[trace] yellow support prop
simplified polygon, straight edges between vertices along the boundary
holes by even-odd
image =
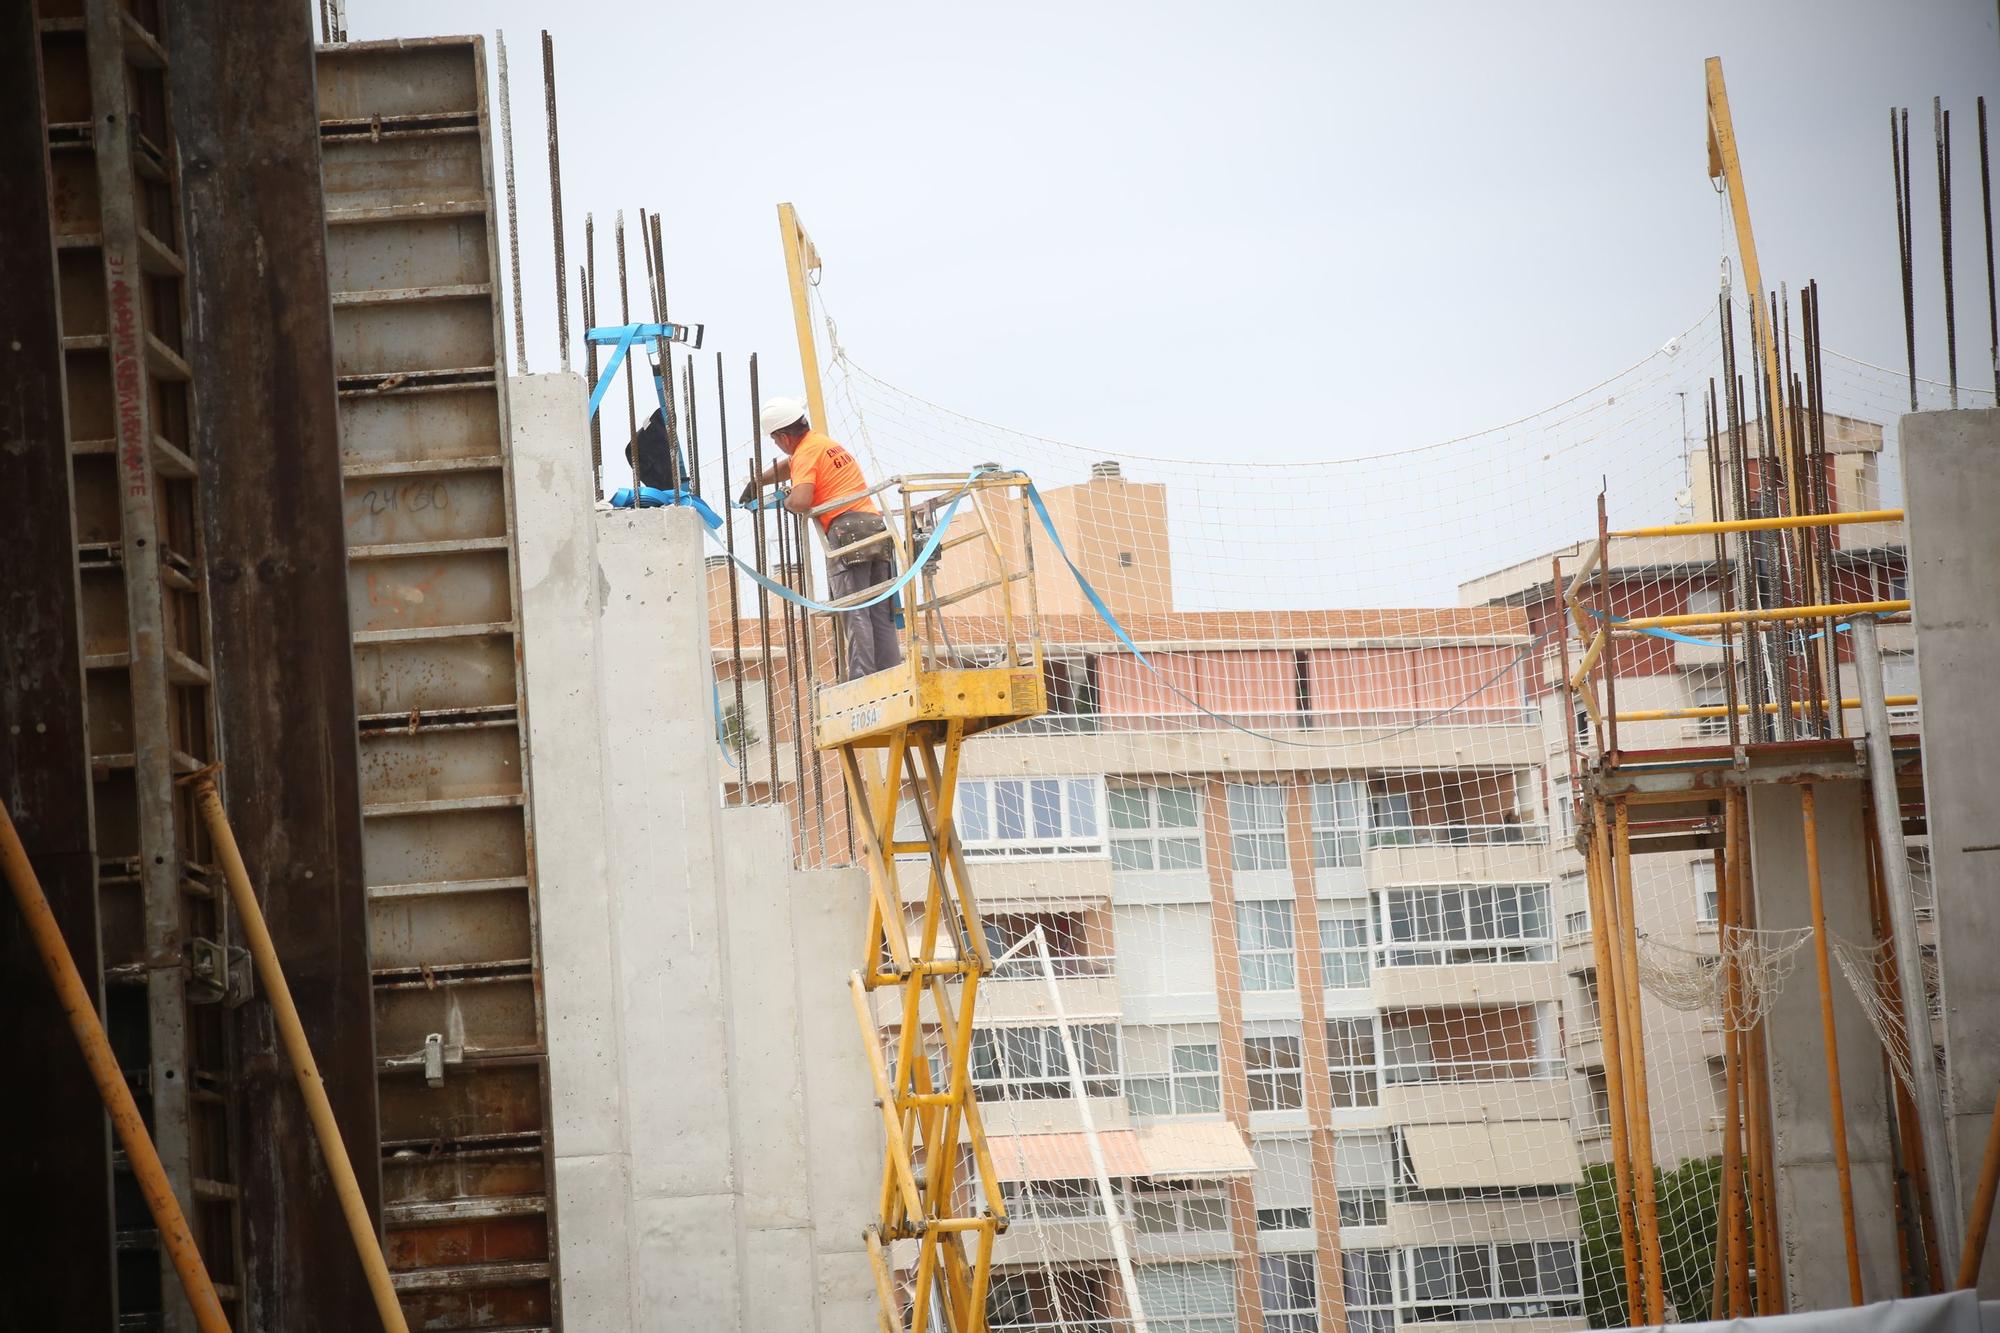
[[[1807,620],[1870,614],[1892,614],[1909,611],[1912,603],[1907,599],[1865,602],[1825,604],[1705,613],[1675,614],[1632,618],[1616,622],[1614,629],[1637,630],[1651,628],[1677,628],[1682,626],[1755,622]]]
[[[1620,538],[1672,537],[1724,533],[1899,522],[1905,517],[1903,509],[1880,510],[1791,515],[1731,520],[1695,522],[1674,525],[1654,526],[1611,532],[1610,536]]]

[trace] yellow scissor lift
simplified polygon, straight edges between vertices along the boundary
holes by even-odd
[[[821,687],[815,698],[815,745],[840,755],[859,847],[869,875],[870,911],[863,960],[849,981],[882,1115],[886,1146],[878,1215],[866,1234],[884,1329],[901,1331],[906,1300],[910,1333],[979,1333],[986,1328],[985,1302],[995,1237],[1008,1226],[971,1083],[970,1054],[979,983],[994,967],[955,823],[954,801],[962,742],[973,734],[1039,715],[1047,709],[1025,475],[984,470],[972,477],[926,475],[897,478],[876,489],[885,506],[898,574],[922,551],[925,534],[958,502],[933,559],[903,592],[902,663],[867,677]],[[892,1059],[878,1026],[872,991],[891,990],[899,1001]],[[905,918],[899,873],[926,876],[920,923],[913,932]],[[890,1246],[917,1241],[915,1269],[899,1277]],[[897,837],[898,810],[909,800],[921,838]],[[962,1144],[968,1146],[979,1171],[977,1193],[961,1179]],[[955,647],[944,612],[954,607],[960,635],[971,647]]]

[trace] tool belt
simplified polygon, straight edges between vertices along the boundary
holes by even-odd
[[[825,530],[825,541],[830,551],[836,551],[862,541],[875,533],[887,534],[886,524],[880,513],[869,511],[850,511],[835,517]],[[885,537],[840,556],[829,556],[829,568],[840,568],[877,561],[894,562],[894,544]]]

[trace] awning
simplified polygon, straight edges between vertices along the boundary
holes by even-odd
[[[1004,1182],[1089,1179],[1095,1174],[1086,1135],[1080,1132],[988,1136],[988,1148],[998,1179]],[[1126,1178],[1150,1174],[1135,1131],[1129,1130],[1098,1131],[1097,1138],[1109,1177]]]
[[[1406,1126],[1401,1133],[1419,1189],[1451,1189],[1539,1186],[1577,1183],[1581,1173],[1566,1121],[1506,1121]]]
[[[1136,1131],[1141,1153],[1147,1165],[1146,1174],[1162,1179],[1195,1179],[1250,1175],[1255,1168],[1251,1152],[1234,1125],[1221,1121],[1150,1125]]]
[[[1251,1153],[1234,1125],[1219,1121],[1100,1131],[1096,1135],[1109,1178],[1201,1179],[1251,1175],[1255,1168]],[[997,1178],[1003,1182],[1090,1179],[1095,1174],[1085,1133],[1068,1133],[989,1136],[988,1145]]]

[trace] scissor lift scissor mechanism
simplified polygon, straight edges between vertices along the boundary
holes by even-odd
[[[954,798],[963,742],[976,733],[1039,715],[1046,710],[1025,475],[984,470],[971,476],[910,476],[879,486],[898,576],[921,556],[937,523],[946,525],[924,567],[904,588],[903,661],[894,668],[820,689],[815,701],[815,744],[840,756],[871,898],[863,961],[849,980],[870,1062],[886,1140],[879,1210],[866,1235],[885,1330],[982,1333],[994,1241],[1008,1223],[971,1084],[970,1055],[979,985],[994,967],[956,825]],[[906,921],[902,885],[923,879],[920,916]],[[919,836],[896,835],[906,801]],[[892,1245],[915,1241],[915,1264],[897,1260]],[[880,592],[875,588],[843,599],[855,605]],[[977,1168],[976,1186],[962,1170],[968,1155]]]

